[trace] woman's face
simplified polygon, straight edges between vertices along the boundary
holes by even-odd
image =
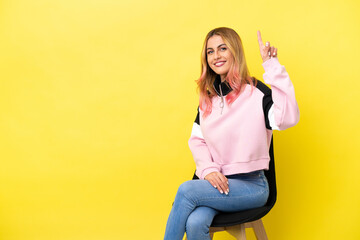
[[[233,56],[229,49],[224,42],[221,36],[217,35],[213,35],[215,36],[210,37],[207,42],[207,50],[206,48],[207,60],[208,64],[213,71],[221,76],[221,81],[224,81],[227,74],[234,60]]]

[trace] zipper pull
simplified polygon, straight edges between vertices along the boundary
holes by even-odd
[[[221,110],[221,114],[222,114],[224,106],[224,100],[222,92],[221,84],[220,82],[219,86],[221,98],[220,106]]]

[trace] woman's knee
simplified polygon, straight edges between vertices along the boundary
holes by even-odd
[[[198,207],[190,214],[187,220],[186,225],[186,233],[189,239],[203,239],[209,236],[209,229],[212,221],[217,212],[216,210],[206,207]]]
[[[181,184],[178,189],[175,199],[175,201],[182,202],[186,202],[190,205],[194,207],[198,206],[199,204],[199,200],[203,198],[204,196],[204,191],[206,191],[206,187],[207,185],[206,180],[190,180]]]
[[[187,181],[181,184],[178,189],[177,194],[177,195],[184,196],[188,195],[192,192],[194,191],[194,183],[193,181],[195,180],[190,180],[188,181]]]

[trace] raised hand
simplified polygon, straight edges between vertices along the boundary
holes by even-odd
[[[270,46],[270,42],[267,41],[265,45],[264,45],[262,40],[260,31],[257,32],[258,40],[259,44],[260,52],[263,62],[267,61],[268,60],[273,57],[277,57],[277,48],[273,47],[275,46]]]

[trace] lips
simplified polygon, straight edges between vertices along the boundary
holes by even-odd
[[[226,61],[219,61],[214,64],[216,67],[220,67],[224,65]]]

